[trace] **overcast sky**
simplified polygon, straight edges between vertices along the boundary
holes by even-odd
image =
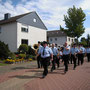
[[[0,19],[3,19],[4,18],[4,14],[6,13],[10,13],[12,17],[13,16],[14,16],[25,13],[32,11],[36,11],[37,13],[40,17],[48,29],[49,30],[58,30],[60,25],[63,27],[65,27],[65,24],[63,20],[64,18],[64,16],[62,16],[67,14],[67,11],[68,9],[73,7],[74,4],[77,8],[81,7],[85,13],[86,15],[86,21],[84,22],[85,32],[82,37],[86,37],[88,33],[89,35],[90,33],[90,22],[89,24],[90,20],[90,0],[0,0]]]

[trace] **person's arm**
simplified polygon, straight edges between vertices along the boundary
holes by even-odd
[[[51,61],[53,61],[53,54],[51,54]]]

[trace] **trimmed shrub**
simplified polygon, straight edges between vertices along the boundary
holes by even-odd
[[[17,56],[21,59],[22,58],[26,58],[26,54],[20,54]]]
[[[35,55],[35,51],[32,47],[31,49],[31,46],[28,46],[28,54],[31,55]]]
[[[24,44],[23,44],[19,46],[19,53],[23,53],[23,54],[28,52],[28,45]]]

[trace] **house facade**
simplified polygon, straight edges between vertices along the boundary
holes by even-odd
[[[8,44],[9,48],[12,52],[17,52],[17,50],[21,44],[25,44],[33,46],[35,44],[39,42],[37,41],[46,41],[47,39],[47,31],[46,33],[47,29],[46,27],[40,18],[37,14],[36,12],[31,12],[29,13],[28,13],[20,15],[14,17],[10,17],[10,14],[6,14],[5,18],[3,19],[5,20],[1,20],[0,23],[0,41],[2,41],[7,44]]]
[[[47,31],[47,39],[50,44],[54,43],[57,44],[57,45],[62,47],[63,46],[66,41],[68,45],[71,45],[74,41],[75,43],[75,39],[73,37],[69,37],[62,31],[58,30],[55,30],[51,31]]]

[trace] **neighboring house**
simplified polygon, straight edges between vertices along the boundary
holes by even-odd
[[[75,39],[71,37],[69,37],[62,31],[58,30],[54,30],[52,31],[47,31],[47,40],[50,44],[54,43],[58,45],[59,46],[63,46],[65,42],[67,42],[69,46],[70,45],[74,42]]]
[[[28,13],[20,15],[14,17],[10,17],[10,14],[8,13],[4,15],[4,20],[1,20],[0,23],[0,41],[2,41],[7,44],[8,44],[9,48],[12,52],[17,52],[17,50],[21,44],[25,44],[33,46],[33,44],[38,43],[38,41],[46,41],[47,39],[47,31],[46,33],[47,28],[46,27],[40,18],[37,14],[36,12],[32,12]]]

